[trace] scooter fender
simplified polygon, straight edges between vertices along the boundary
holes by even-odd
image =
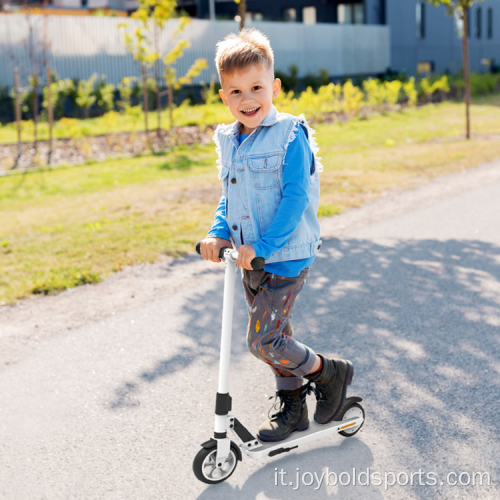
[[[214,438],[209,438],[211,439],[201,444],[202,447],[208,450],[215,449],[217,446],[217,440]],[[237,446],[232,442],[231,443],[231,448],[234,452],[236,455],[238,460],[242,462],[242,454],[240,448]]]

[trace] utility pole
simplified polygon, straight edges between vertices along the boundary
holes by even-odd
[[[213,21],[215,20],[215,0],[209,0],[209,6],[210,20]]]

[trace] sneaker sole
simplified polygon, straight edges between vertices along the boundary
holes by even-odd
[[[281,441],[287,438],[292,432],[297,431],[304,431],[308,429],[309,427],[309,420],[308,420],[304,422],[303,422],[289,432],[285,435],[273,437],[274,436],[265,436],[258,434],[257,433],[257,438],[262,441],[269,442],[274,442]]]
[[[322,425],[332,422],[342,409],[345,403],[346,398],[347,386],[351,385],[353,377],[354,372],[354,368],[351,362],[347,360],[347,372],[342,391],[341,400],[340,404],[335,413],[327,421],[323,422],[316,422]]]

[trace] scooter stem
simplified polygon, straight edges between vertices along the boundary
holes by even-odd
[[[234,297],[236,268],[237,252],[227,249],[225,252],[225,264],[224,295],[223,302],[222,327],[220,353],[220,364],[218,390],[220,394],[228,394],[229,370],[231,346],[231,342],[233,315]]]

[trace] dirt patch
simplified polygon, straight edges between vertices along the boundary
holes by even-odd
[[[51,160],[51,166],[56,167],[62,165],[79,165],[91,160],[100,161],[110,158],[117,158],[128,157],[149,152],[150,150],[145,132],[121,132],[106,135],[90,136],[79,139],[54,139],[53,144],[53,150]],[[174,133],[170,134],[166,131],[162,131],[162,140],[157,136],[156,131],[150,132],[149,137],[154,151],[163,151],[176,145],[187,145],[198,144],[203,145],[212,144],[212,137],[215,126],[207,127],[204,131],[198,126],[176,127]],[[22,171],[40,166],[46,166],[48,162],[49,146],[48,141],[39,141],[36,152],[33,147],[33,143],[23,143],[22,152],[17,169]],[[2,144],[0,148],[0,175],[5,175],[13,167],[17,154],[17,144]]]

